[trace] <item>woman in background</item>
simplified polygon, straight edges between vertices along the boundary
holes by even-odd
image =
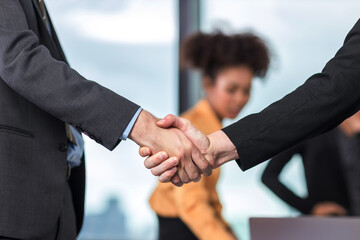
[[[349,118],[344,121],[340,126],[340,130],[338,132],[337,141],[339,148],[341,163],[343,167],[346,188],[348,192],[349,204],[348,215],[355,216],[360,216],[360,111],[355,114]]]
[[[347,119],[337,128],[282,153],[271,160],[264,171],[262,178],[263,183],[281,199],[291,206],[300,211],[302,214],[319,216],[348,215],[360,215],[360,119],[360,112],[359,112]],[[295,154],[299,154],[302,158],[308,193],[308,196],[304,198],[298,196],[280,182],[279,177],[284,167],[292,158]]]
[[[347,215],[349,204],[347,191],[341,163],[340,155],[336,139],[339,129],[337,128],[286,151],[273,158],[269,162],[262,175],[262,182],[284,202],[306,215],[326,216],[337,215]],[[280,181],[279,177],[284,167],[292,158],[296,154],[300,154],[303,163],[308,195],[304,198],[297,195],[290,189]]]
[[[181,116],[189,120],[203,133],[209,134],[222,128],[222,119],[227,118],[234,119],[248,101],[250,96],[251,84],[254,77],[264,77],[267,71],[269,63],[269,52],[263,40],[250,33],[245,34],[225,35],[221,33],[210,34],[198,33],[187,38],[184,42],[181,49],[181,60],[182,66],[198,69],[202,72],[202,80],[205,98],[201,100],[191,109]],[[157,215],[159,220],[159,240],[178,239],[232,240],[237,239],[229,224],[224,219],[221,212],[222,207],[216,189],[221,169],[217,168],[213,172],[211,176],[202,178],[199,182],[187,184],[179,188],[175,187],[170,183],[159,183],[150,199],[150,205]]]

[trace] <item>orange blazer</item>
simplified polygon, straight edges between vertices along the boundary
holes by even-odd
[[[170,183],[159,183],[151,196],[149,201],[152,209],[159,215],[163,217],[179,217],[199,239],[214,240],[220,240],[234,239],[229,233],[230,225],[222,218],[222,207],[216,190],[216,186],[220,173],[220,168],[216,168],[213,172],[211,176],[207,177],[202,176],[202,178],[199,182],[186,184],[179,188],[174,186]],[[191,109],[181,116],[191,121],[193,125],[205,134],[209,134],[222,128],[222,125],[207,100],[201,100]]]

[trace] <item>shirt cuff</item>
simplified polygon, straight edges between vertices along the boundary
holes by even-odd
[[[128,136],[132,129],[139,115],[143,109],[140,106],[139,108],[129,123],[120,137],[120,139],[125,141],[128,137]]]

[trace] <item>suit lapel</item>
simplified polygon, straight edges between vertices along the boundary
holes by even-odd
[[[59,60],[63,61],[67,63],[66,57],[65,56],[63,52],[57,36],[55,31],[51,20],[48,13],[48,20],[51,28],[52,34],[54,36],[51,36],[46,25],[42,19],[42,14],[38,4],[38,0],[32,0],[33,4],[37,17],[39,25],[39,31],[42,35],[44,37],[43,42],[44,45],[48,47],[53,57]],[[47,8],[46,11],[47,13]]]
[[[32,0],[35,10],[38,16],[38,17],[42,18],[42,16],[41,11],[39,7],[38,2],[37,0]],[[43,25],[45,26],[44,22]]]
[[[59,40],[56,32],[51,19],[49,13],[48,15],[48,19],[50,26],[50,27],[52,34],[52,39],[53,39],[58,51],[61,56],[61,60],[67,63],[68,64],[66,57],[63,51]],[[48,13],[47,9],[46,7],[46,12]]]

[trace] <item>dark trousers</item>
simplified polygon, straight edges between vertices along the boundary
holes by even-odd
[[[71,192],[69,186],[67,185],[66,193],[65,193],[62,210],[61,214],[58,220],[58,224],[56,226],[50,233],[45,236],[40,237],[35,240],[75,240],[76,238],[76,222],[73,204]],[[22,240],[20,239],[2,236],[0,236],[0,240]]]
[[[169,218],[158,216],[157,215],[159,222],[159,240],[170,240],[168,239],[175,240],[198,240],[198,239],[191,231],[183,221],[179,218]]]

